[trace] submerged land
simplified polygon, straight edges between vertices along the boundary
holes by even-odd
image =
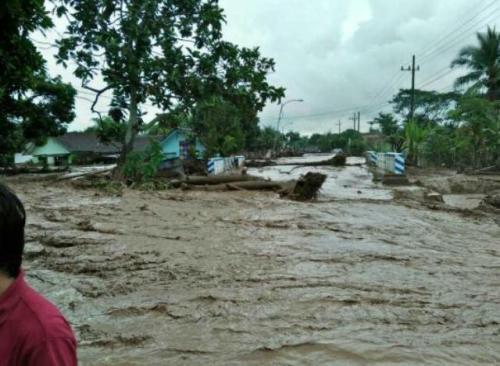
[[[385,187],[372,181],[371,172],[363,165],[292,169],[278,166],[251,170],[252,174],[273,178],[319,171],[329,176],[317,201],[302,203],[278,198],[278,194],[262,192],[210,192],[171,190],[150,192],[128,189],[118,191],[77,187],[71,182],[27,176],[10,177],[6,182],[21,196],[28,213],[26,267],[28,281],[60,307],[76,331],[79,342],[79,357],[81,365],[333,365],[397,364],[412,365],[479,365],[500,363],[500,216],[498,208],[482,204],[485,195],[500,191],[499,176],[475,177],[437,171],[415,171],[410,173],[414,185],[407,187]],[[439,192],[442,200],[428,193]]]

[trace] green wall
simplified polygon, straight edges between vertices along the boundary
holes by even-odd
[[[34,156],[59,155],[66,155],[71,153],[61,144],[55,139],[50,137],[44,145],[34,148],[33,152],[30,154]]]

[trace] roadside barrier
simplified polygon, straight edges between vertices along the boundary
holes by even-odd
[[[401,153],[390,152],[386,153],[378,153],[374,151],[367,151],[366,156],[367,162],[371,165],[376,166],[380,170],[385,173],[400,175],[405,175],[405,156]]]
[[[232,157],[225,157],[227,158],[219,157],[215,157],[208,160],[207,165],[207,170],[210,175],[217,175],[232,170],[242,167],[245,160],[245,156],[236,156]]]
[[[401,154],[396,154],[395,158],[394,169],[395,173],[400,175],[404,175],[405,173],[405,159],[403,155]]]
[[[378,160],[377,153],[374,151],[367,151],[366,154],[367,159],[369,164],[376,165]]]

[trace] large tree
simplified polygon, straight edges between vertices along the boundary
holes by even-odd
[[[0,108],[0,164],[6,164],[11,163],[13,154],[22,150],[24,144],[28,141],[39,142],[45,137],[62,133],[65,129],[65,125],[73,120],[74,116],[73,109],[76,91],[69,85],[62,82],[60,78],[50,78],[46,70],[44,59],[30,39],[30,35],[35,31],[39,30],[43,31],[51,27],[52,23],[45,9],[43,0],[27,0],[23,1],[5,0],[0,3]]]
[[[268,101],[278,101],[283,95],[285,90],[268,85],[267,74],[274,70],[273,59],[262,58],[258,49],[241,48],[222,40],[223,11],[215,0],[55,0],[59,5],[56,12],[67,17],[69,22],[65,38],[59,41],[59,61],[63,63],[70,59],[76,61],[75,75],[82,79],[82,86],[96,93],[93,111],[101,94],[112,89],[114,108],[121,108],[126,119],[126,130],[121,159],[123,162],[132,148],[134,139],[141,129],[145,104],[150,103],[166,112],[146,121],[147,128],[151,128],[174,110],[178,111],[184,109],[188,114],[192,114],[196,105],[219,95],[246,113],[248,124],[256,124],[255,115]],[[105,83],[92,84],[99,75]]]
[[[453,92],[441,93],[434,91],[430,91],[415,89],[415,103],[414,116],[413,120],[417,122],[418,124],[426,126],[448,121],[448,113],[453,107],[459,97],[457,93]],[[391,101],[395,113],[399,114],[402,120],[406,120],[410,113],[412,100],[412,93],[411,89],[400,89]]]
[[[211,156],[218,154],[225,156],[243,151],[245,137],[242,127],[242,123],[239,111],[232,103],[225,101],[219,97],[214,97],[209,100],[197,104],[192,119],[192,124],[194,132],[201,140],[206,147],[206,155]]]
[[[393,151],[401,151],[403,146],[404,141],[403,130],[398,121],[393,114],[380,112],[378,116],[374,118],[374,123],[379,125],[382,133],[385,136],[388,143],[391,144]]]
[[[477,33],[478,44],[474,46],[468,46],[462,49],[451,65],[453,67],[459,66],[468,68],[470,71],[456,80],[456,86],[463,86],[468,85],[477,90],[486,88],[486,95],[489,100],[496,100],[500,99],[500,33],[493,28],[488,27],[486,33]]]
[[[466,95],[458,101],[457,107],[451,114],[459,126],[459,132],[461,135],[461,143],[467,143],[470,147],[470,152],[472,156],[472,166],[477,167],[498,164],[500,157],[500,101],[490,101],[482,97]]]

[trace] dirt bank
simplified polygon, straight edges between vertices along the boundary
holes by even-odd
[[[410,180],[418,184],[434,190],[442,194],[490,194],[494,192],[500,192],[500,175],[473,175],[459,174],[447,169],[410,169],[408,173]]]
[[[281,200],[273,194],[240,192],[224,193],[167,191],[155,193],[128,191],[118,197],[91,190],[78,190],[65,183],[47,184],[18,180],[10,182],[26,204],[29,215],[27,257],[28,280],[60,306],[76,329],[80,345],[79,356],[82,365],[333,365],[385,364],[472,365],[496,364],[500,362],[500,245],[500,228],[491,217],[466,217],[450,212],[411,208],[390,200],[341,199],[317,203],[303,203]]]

